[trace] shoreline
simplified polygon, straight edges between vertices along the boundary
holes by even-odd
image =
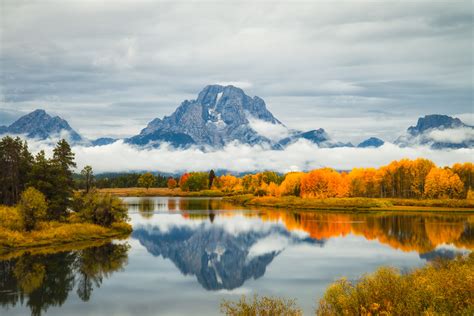
[[[54,227],[48,227],[28,233],[8,230],[0,232],[0,258],[15,253],[36,252],[45,249],[61,248],[71,246],[78,244],[89,244],[99,242],[107,242],[116,239],[125,239],[132,233],[132,226],[127,223],[120,223],[108,228],[97,225],[85,223],[55,223]]]
[[[399,211],[410,212],[436,212],[459,213],[474,213],[474,200],[422,200],[379,198],[337,198],[321,199],[293,197],[257,197],[250,195],[235,195],[237,196],[224,197],[223,201],[242,206],[261,207],[270,207],[283,209],[312,210],[359,212]]]
[[[148,188],[150,189],[135,187],[130,188],[108,188],[96,189],[100,193],[105,193],[120,197],[151,197],[155,196],[166,197],[166,196],[173,197],[223,197],[237,195],[232,193],[227,193],[220,191],[216,190],[190,191],[183,191],[178,188],[174,189],[162,188]]]

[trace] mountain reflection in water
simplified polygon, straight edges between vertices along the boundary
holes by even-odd
[[[441,245],[452,245],[458,248],[472,249],[474,237],[474,216],[468,215],[401,213],[383,213],[379,214],[295,211],[279,210],[258,210],[236,211],[235,207],[214,199],[176,199],[170,198],[153,205],[152,200],[146,199],[135,206],[145,221],[136,224],[132,237],[136,239],[154,256],[159,256],[172,261],[182,274],[195,276],[205,290],[235,289],[243,285],[250,278],[257,279],[264,275],[267,266],[289,245],[306,244],[323,247],[326,241],[332,238],[352,235],[361,236],[368,240],[376,240],[380,243],[405,252],[416,251],[422,259],[431,260],[437,257],[451,258],[464,251],[457,249],[436,249]],[[152,218],[155,210],[166,212],[157,216],[156,222]]]

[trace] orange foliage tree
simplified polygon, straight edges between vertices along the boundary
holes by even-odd
[[[338,172],[331,168],[315,169],[301,178],[301,196],[305,198],[308,197],[320,198],[341,197],[346,197],[349,192],[349,177]]]
[[[167,181],[167,187],[170,189],[175,189],[177,186],[177,182],[174,178],[170,177]]]
[[[189,189],[187,185],[187,181],[189,178],[189,173],[184,173],[180,178],[179,182],[179,186],[181,189],[181,190],[185,191],[189,190]]]
[[[349,174],[350,188],[350,196],[357,197],[375,197],[379,196],[380,192],[380,183],[377,171],[375,168],[353,168]]]

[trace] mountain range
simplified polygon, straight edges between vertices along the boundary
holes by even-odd
[[[191,146],[197,146],[204,149],[216,149],[233,142],[251,145],[260,145],[274,149],[282,149],[302,139],[326,148],[339,147],[355,147],[349,142],[334,141],[322,127],[308,131],[290,130],[268,110],[264,100],[257,96],[249,97],[242,89],[233,86],[209,85],[200,92],[195,100],[184,100],[171,115],[151,120],[145,128],[137,135],[124,139],[125,142],[135,146],[157,147],[166,142],[177,148],[185,148]],[[474,127],[463,123],[460,119],[444,115],[432,114],[419,118],[417,124],[408,128],[406,134],[397,138],[394,143],[402,147],[421,145],[428,146],[434,149],[457,148],[474,148]],[[67,121],[57,116],[53,117],[40,109],[23,116],[9,126],[0,126],[0,134],[24,135],[28,138],[44,139],[64,137],[72,142],[92,146],[102,146],[111,144],[117,140],[113,138],[101,138],[94,140],[88,140],[71,128]],[[383,146],[384,141],[372,136],[356,146],[362,148]],[[279,138],[267,132],[275,129],[283,131]]]

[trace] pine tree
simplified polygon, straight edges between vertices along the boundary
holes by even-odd
[[[53,193],[50,201],[50,215],[51,219],[60,220],[66,216],[68,208],[71,204],[71,199],[73,194],[74,186],[72,167],[73,168],[77,167],[74,161],[74,154],[66,140],[62,139],[57,144],[53,152],[52,165],[55,173]]]

